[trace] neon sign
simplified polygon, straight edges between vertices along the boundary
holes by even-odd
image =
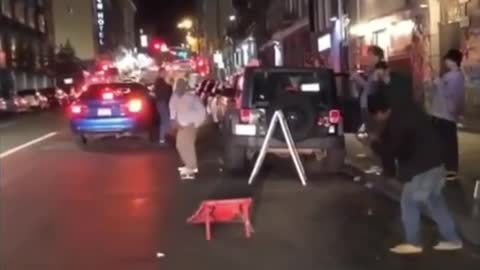
[[[105,44],[105,8],[104,1],[102,0],[95,0],[95,5],[97,24],[98,29],[97,34],[98,42],[100,46],[106,45]]]

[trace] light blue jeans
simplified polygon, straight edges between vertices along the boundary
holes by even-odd
[[[160,138],[159,138],[162,142],[166,140],[166,136],[170,127],[170,115],[169,106],[168,102],[164,101],[161,101],[157,102],[157,108],[160,118]]]
[[[456,231],[456,227],[448,209],[442,190],[444,188],[446,180],[446,169],[442,166],[431,169],[424,173],[417,175],[408,183],[404,186],[401,199],[401,204],[402,218],[407,242],[414,245],[421,246],[420,229],[421,207],[426,206],[430,216],[436,222],[442,237],[442,241],[446,241],[459,243],[461,240]]]

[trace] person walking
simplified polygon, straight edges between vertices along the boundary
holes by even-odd
[[[365,75],[355,72],[351,77],[355,87],[360,90],[360,105],[363,119],[364,123],[361,128],[359,132],[361,134],[366,133],[372,131],[370,126],[371,122],[368,115],[368,107],[367,109],[368,96],[374,92],[375,88],[374,89],[375,73],[376,67],[379,63],[384,62],[385,55],[383,49],[377,46],[370,46],[367,50],[367,70]]]
[[[169,104],[170,106],[171,120],[174,121],[177,128],[176,147],[184,166],[178,168],[182,180],[194,180],[198,171],[198,163],[195,143],[196,143],[197,134],[199,127],[206,121],[206,111],[205,107],[198,96],[194,94],[188,83],[187,79],[183,75],[175,81],[174,92]]]
[[[461,70],[461,66],[463,55],[459,50],[452,49],[444,56],[444,62],[447,72],[441,77],[434,80],[434,85],[432,93],[432,104],[430,113],[435,127],[442,140],[444,148],[443,156],[447,171],[447,180],[452,181],[456,180],[459,168],[458,138],[457,131],[457,123],[460,117],[464,115],[465,101],[465,77]]]
[[[166,78],[166,74],[165,70],[161,70],[157,79],[154,86],[154,91],[156,99],[158,113],[160,117],[159,136],[159,142],[161,146],[166,146],[166,138],[170,125],[170,116],[169,105],[170,99],[172,95],[172,89],[171,85],[167,83]]]
[[[414,106],[408,110],[401,112],[393,109],[385,92],[381,91],[369,97],[369,113],[378,121],[386,122],[385,128],[389,135],[380,139],[377,144],[393,153],[398,162],[398,177],[407,182],[403,187],[401,198],[401,210],[402,220],[405,232],[406,242],[393,247],[390,251],[397,254],[414,254],[423,252],[422,242],[420,235],[421,210],[424,205],[438,226],[442,239],[438,244],[434,246],[434,250],[445,251],[458,250],[463,248],[463,244],[456,231],[456,227],[447,207],[442,191],[446,181],[445,176],[446,172],[441,155],[441,142],[434,129],[429,117],[420,106]]]

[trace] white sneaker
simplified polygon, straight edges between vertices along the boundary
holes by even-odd
[[[195,174],[191,173],[181,173],[180,176],[181,180],[195,180],[196,177]]]
[[[193,170],[188,169],[187,167],[183,166],[184,167],[179,167],[178,170],[180,173],[193,173],[195,174],[199,172],[198,168]]]
[[[454,251],[463,249],[463,243],[459,242],[448,242],[442,241],[444,242],[440,242],[435,246],[433,248],[434,250],[441,251]]]
[[[378,166],[371,166],[369,169],[365,170],[365,173],[368,174],[377,174],[382,172],[382,168]]]
[[[390,252],[401,255],[416,254],[422,253],[423,252],[423,248],[410,244],[400,244],[390,249]]]

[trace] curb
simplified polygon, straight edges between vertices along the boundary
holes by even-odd
[[[382,195],[395,202],[400,203],[401,193],[401,183],[395,183],[397,184],[390,183],[383,177],[375,175],[368,175],[356,164],[350,160],[347,160],[347,165],[349,172],[346,172],[347,175],[355,177],[361,177],[361,181],[357,182],[364,185],[368,188]],[[458,231],[464,242],[476,248],[480,248],[480,219],[477,220],[471,217],[469,217],[459,209],[451,211],[456,207],[450,207],[450,210],[458,227]],[[422,208],[422,215],[428,219],[432,220],[426,210]],[[369,183],[373,184],[369,187],[366,185]]]

